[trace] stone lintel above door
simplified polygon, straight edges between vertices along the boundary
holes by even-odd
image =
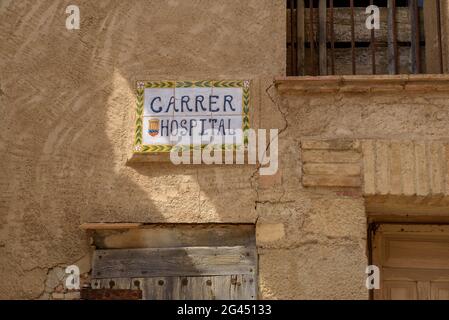
[[[324,188],[360,188],[365,197],[386,196],[397,196],[433,198],[444,198],[449,196],[449,140],[366,139],[336,139],[326,140],[311,138],[301,140],[302,178],[303,187]]]

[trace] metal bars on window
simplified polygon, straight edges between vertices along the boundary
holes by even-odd
[[[442,16],[440,0],[292,0],[287,0],[287,74],[291,75],[384,74],[394,74],[443,73],[445,65],[442,36]],[[366,20],[375,12],[366,12],[367,7],[371,5],[378,6],[380,14],[380,29],[367,28]]]

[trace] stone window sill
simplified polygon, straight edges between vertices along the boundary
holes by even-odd
[[[288,77],[277,77],[274,81],[276,87],[279,93],[283,94],[308,93],[336,93],[340,92],[357,93],[386,92],[411,91],[422,92],[449,91],[449,74],[427,74],[425,75],[366,75],[344,76],[310,76]]]

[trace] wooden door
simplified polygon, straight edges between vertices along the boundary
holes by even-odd
[[[380,268],[381,286],[380,290],[374,290],[374,299],[397,300],[449,300],[449,225],[416,225],[382,224],[375,232],[373,244],[373,263]]]
[[[98,289],[123,289],[142,290],[142,299],[145,300],[254,300],[256,296],[256,290],[254,277],[250,275],[231,275],[229,276],[223,276],[167,277],[129,278],[96,279],[92,283],[93,288]]]
[[[189,247],[167,248],[121,249],[96,250],[94,254],[92,276],[92,289],[133,289],[142,291],[142,298],[148,300],[194,300],[213,299],[227,300],[256,299],[256,276],[257,256],[255,247],[239,246],[232,247]]]

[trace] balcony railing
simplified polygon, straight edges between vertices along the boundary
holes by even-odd
[[[331,75],[443,73],[444,68],[443,53],[441,6],[439,0],[287,0],[287,75]],[[380,29],[369,29],[366,25],[366,21],[371,12],[365,13],[369,5],[376,5],[380,11]]]

